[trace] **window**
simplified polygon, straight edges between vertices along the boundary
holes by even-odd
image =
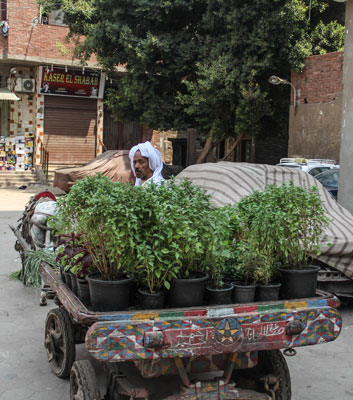
[[[63,11],[59,9],[60,10],[55,10],[49,13],[49,24],[52,25],[63,26],[67,26],[64,22],[64,13]]]
[[[327,170],[331,168],[329,167],[315,167],[308,171],[309,174],[313,176],[315,176],[322,172]]]
[[[7,21],[7,0],[0,0],[0,5],[1,17],[1,21]]]
[[[41,11],[40,16],[41,14],[41,24],[46,25],[64,26],[68,26],[64,23],[64,12],[60,9],[58,10],[54,10],[49,13],[49,15]]]

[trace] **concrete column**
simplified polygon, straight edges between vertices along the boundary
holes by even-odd
[[[348,0],[346,4],[346,27],[344,53],[343,76],[343,84],[344,88],[342,109],[341,132],[340,163],[341,167],[339,181],[339,185],[338,202],[344,207],[352,213],[353,213],[353,183],[352,179],[353,173],[353,0]]]
[[[9,112],[10,102],[4,100],[0,102],[1,115],[0,128],[0,134],[3,136],[8,136],[9,134]]]

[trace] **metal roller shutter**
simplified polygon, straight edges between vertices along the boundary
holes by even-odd
[[[90,161],[95,157],[96,141],[97,101],[96,99],[53,96],[45,96],[45,102],[44,125],[44,144],[49,154],[49,160],[50,164],[84,164]]]

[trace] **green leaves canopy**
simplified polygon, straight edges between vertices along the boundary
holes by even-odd
[[[233,137],[240,134],[255,135],[261,133],[264,119],[269,118],[271,111],[284,102],[279,93],[283,94],[288,103],[288,88],[271,88],[267,81],[269,76],[275,74],[288,79],[291,68],[302,69],[304,57],[313,54],[341,49],[343,45],[343,27],[334,20],[341,15],[334,2],[314,0],[272,0],[243,1],[199,0],[80,0],[73,2],[69,0],[39,0],[46,7],[62,7],[72,35],[84,35],[86,39],[76,48],[86,59],[94,52],[104,70],[113,71],[118,64],[124,66],[127,70],[117,82],[117,89],[109,92],[108,101],[116,117],[123,121],[136,121],[158,129],[182,129],[196,126],[199,131],[222,137]]]

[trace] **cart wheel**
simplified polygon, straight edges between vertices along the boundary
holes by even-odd
[[[82,360],[74,362],[70,374],[70,400],[99,400],[100,398],[96,384],[96,375],[93,366],[89,360]]]
[[[54,374],[61,378],[64,378],[69,376],[72,365],[75,359],[75,351],[74,328],[67,311],[59,308],[49,310],[46,320],[45,329],[45,346],[47,353],[49,365]]]
[[[276,400],[291,400],[291,383],[289,370],[285,359],[282,353],[278,350],[267,350],[265,351],[259,351],[258,356],[259,357],[257,366],[253,368],[241,370],[235,370],[233,374],[233,378],[239,388],[255,390],[261,392],[267,392],[270,394],[266,389],[264,379],[269,376],[278,377],[278,387],[276,388],[274,382],[269,381],[268,387],[274,390]]]

